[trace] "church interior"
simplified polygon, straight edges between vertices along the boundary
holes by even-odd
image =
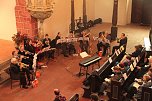
[[[3,0],[0,4],[0,34],[0,101],[152,101],[152,11],[152,0]]]

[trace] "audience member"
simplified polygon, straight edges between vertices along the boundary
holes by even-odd
[[[59,89],[54,89],[55,98],[54,101],[66,101],[66,97],[61,95]]]
[[[99,98],[98,94],[93,93],[92,95],[91,93],[90,99],[91,97],[91,101],[100,101]]]

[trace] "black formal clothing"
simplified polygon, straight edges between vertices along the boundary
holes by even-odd
[[[133,57],[138,57],[140,55],[141,51],[139,50],[134,51],[131,55]]]
[[[20,84],[24,86],[27,85],[26,77],[27,76],[29,82],[30,82],[30,71],[26,68],[24,68],[20,69],[20,66],[16,64],[11,63],[10,66],[11,71],[15,73],[15,74],[19,74],[20,76]],[[25,75],[26,75],[26,76],[25,76]]]
[[[114,46],[112,50],[112,54],[114,54],[115,50],[118,49],[122,46],[124,46],[125,51],[126,51],[127,39],[127,37],[124,37],[126,38],[120,39],[119,44],[119,46]]]
[[[56,46],[57,49],[62,49],[62,52],[65,57],[67,57],[68,51],[68,45],[65,41],[64,43],[60,44],[62,43],[58,43]],[[56,40],[61,39],[61,37],[60,36],[56,36],[55,40],[58,41]]]

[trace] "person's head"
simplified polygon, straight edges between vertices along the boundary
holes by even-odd
[[[12,58],[11,61],[12,64],[17,64],[17,59],[16,58]]]
[[[19,48],[20,51],[24,51],[24,46],[22,45],[20,45]]]
[[[138,50],[139,48],[139,46],[137,44],[134,48],[136,49],[134,50]]]
[[[100,38],[103,34],[103,32],[99,32],[99,36]]]
[[[124,38],[126,37],[125,34],[126,33],[121,33],[121,36],[119,37]]]
[[[16,57],[18,55],[18,51],[12,51],[12,57]]]
[[[49,35],[47,34],[45,34],[45,38],[47,38],[48,40]]]
[[[57,36],[61,37],[61,33],[59,32],[58,31]]]
[[[90,99],[91,97],[91,101],[99,101],[99,96],[96,94],[91,94]]]
[[[60,95],[60,93],[59,89],[54,89],[54,93],[56,96]]]
[[[141,44],[138,45],[138,46],[141,50],[143,48]]]
[[[144,75],[143,77],[143,81],[147,82],[148,81],[152,78],[148,75]]]

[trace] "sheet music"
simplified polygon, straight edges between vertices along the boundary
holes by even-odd
[[[137,63],[135,60],[133,63],[134,68],[135,66],[136,68]]]
[[[113,58],[109,57],[109,62],[112,63],[112,59]]]
[[[105,79],[106,82],[110,82],[110,79],[106,78]]]
[[[118,52],[119,55],[121,53],[120,50],[120,49],[117,50]]]
[[[133,71],[134,69],[134,67],[131,63],[130,68],[130,70]]]
[[[117,57],[119,54],[117,50],[115,52]]]
[[[88,57],[89,55],[85,52],[81,52],[80,55],[82,58]]]
[[[124,49],[124,46],[122,46],[120,47],[121,53]]]
[[[133,87],[136,87],[138,89],[140,85],[136,82],[134,82],[133,85]]]
[[[125,80],[126,80],[128,76],[126,75],[128,74],[124,73],[123,76]]]
[[[98,37],[93,36],[93,40],[98,40]]]
[[[139,62],[139,57],[136,57],[136,61]]]

